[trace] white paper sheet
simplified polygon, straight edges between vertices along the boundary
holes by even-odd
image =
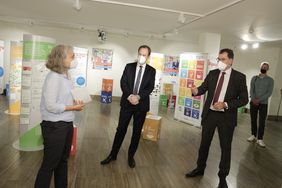
[[[82,87],[80,88],[76,88],[71,91],[71,92],[73,96],[74,100],[80,100],[84,102],[84,103],[88,103],[92,101],[92,100],[88,91],[86,87]]]

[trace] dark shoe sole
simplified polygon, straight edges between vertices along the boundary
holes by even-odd
[[[191,174],[189,173],[185,174],[186,179],[187,178],[191,178],[199,176],[203,176],[204,174],[204,172],[200,172],[196,174]]]

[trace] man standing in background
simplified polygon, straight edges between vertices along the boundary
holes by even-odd
[[[272,93],[274,85],[274,81],[271,77],[267,75],[267,71],[269,70],[269,63],[267,62],[262,62],[260,66],[260,74],[255,76],[251,79],[250,90],[251,99],[250,106],[251,126],[251,130],[252,134],[247,140],[250,142],[256,141],[257,138],[257,144],[262,147],[266,146],[263,140],[264,131],[268,108],[268,100]],[[259,112],[259,127],[257,132],[257,116]]]

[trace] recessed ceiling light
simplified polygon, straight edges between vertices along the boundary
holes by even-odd
[[[254,43],[253,45],[252,43],[252,48],[256,49],[257,48],[259,47],[259,43]]]
[[[248,45],[246,44],[242,44],[241,47],[242,50],[246,50],[248,47]]]

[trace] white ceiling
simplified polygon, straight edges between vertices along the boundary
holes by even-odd
[[[235,43],[244,40],[266,42],[275,41],[275,44],[282,42],[282,0],[117,0],[113,1],[103,0],[79,0],[82,7],[78,12],[73,6],[76,0],[0,0],[0,21],[32,24],[49,26],[73,28],[91,30],[103,29],[108,32],[121,33],[132,35],[150,36],[162,38],[189,41],[193,40],[200,32],[212,32],[221,34],[223,42],[230,42]],[[180,12],[184,13],[186,19],[184,23],[180,23],[178,19]]]

